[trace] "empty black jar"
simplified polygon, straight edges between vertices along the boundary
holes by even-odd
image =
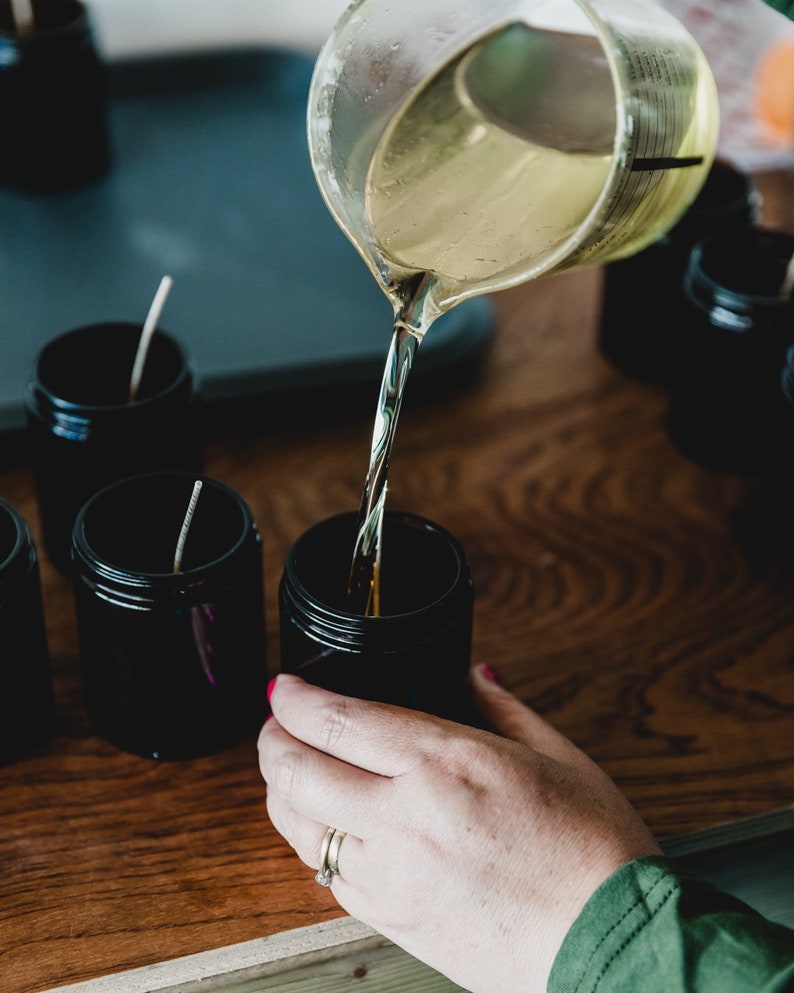
[[[216,752],[258,731],[267,714],[262,542],[250,509],[239,494],[218,480],[175,471],[129,477],[101,490],[82,509],[75,523],[73,584],[86,705],[94,731],[123,750],[159,759],[185,759]],[[203,484],[188,532],[180,570],[173,570],[174,553],[196,478]]]
[[[418,709],[454,720],[471,721],[468,678],[470,663],[474,590],[466,555],[460,543],[438,524],[408,512],[387,511],[383,522],[380,616],[364,616],[346,611],[345,602],[357,521],[355,512],[334,516],[315,524],[298,538],[288,554],[279,589],[281,653],[281,670],[298,675],[312,683],[347,695]]]
[[[670,394],[667,416],[667,430],[681,453],[712,470],[743,475],[765,475],[790,458],[791,410],[782,388],[787,351],[794,340],[794,299],[784,286],[787,270],[794,253],[794,234],[754,227],[721,232],[701,241],[691,252],[685,276],[687,347],[684,364]]]
[[[18,759],[47,739],[54,730],[55,708],[36,549],[25,521],[13,505],[0,498],[0,643],[0,763]]]
[[[753,178],[726,160],[716,159],[699,194],[675,226],[657,241],[638,253],[605,265],[598,339],[600,352],[620,371],[637,379],[665,386],[675,381],[682,363],[687,361],[688,334],[685,319],[687,308],[682,283],[690,252],[696,243],[714,232],[730,228],[749,226],[757,222],[760,200]]]
[[[198,420],[198,397],[191,363],[179,341],[160,329],[152,336],[137,398],[129,402],[129,384],[142,328],[138,323],[108,322],[81,326],[52,339],[38,354],[25,390],[26,418],[45,550],[50,560],[63,572],[68,571],[72,529],[78,510],[94,493],[115,480],[144,472],[171,469],[200,472],[203,464],[201,436]]]
[[[87,7],[79,0],[32,0],[33,25],[20,31],[12,22],[11,7],[0,13],[0,183],[33,193],[61,191],[96,179],[107,171],[111,158],[108,125],[106,82]]]

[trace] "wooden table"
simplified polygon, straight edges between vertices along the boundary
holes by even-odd
[[[596,335],[601,272],[591,269],[536,282],[494,297],[499,327],[474,383],[405,406],[392,464],[390,504],[434,518],[459,536],[469,554],[477,591],[473,655],[608,769],[660,838],[770,811],[791,803],[794,792],[793,682],[794,580],[771,554],[747,541],[737,522],[755,483],[708,472],[678,455],[664,431],[665,392],[621,376],[598,352]],[[58,735],[42,752],[0,770],[0,985],[4,993],[28,993],[338,918],[343,912],[269,825],[253,739],[214,757],[182,763],[158,763],[122,753],[90,734],[81,697],[73,606],[68,582],[43,560],[42,579],[59,714]],[[276,588],[288,546],[304,528],[326,515],[357,507],[364,475],[372,410],[291,428],[262,425],[246,437],[215,437],[207,444],[208,472],[239,490],[251,505],[264,537],[269,666],[278,669]],[[40,533],[30,471],[25,464],[0,473],[0,492],[24,514],[37,541]],[[761,176],[766,219],[793,230],[791,176]]]

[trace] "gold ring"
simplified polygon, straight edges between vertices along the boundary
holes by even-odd
[[[346,833],[329,826],[324,836],[320,853],[320,867],[314,879],[322,886],[330,886],[334,876],[339,874],[338,860],[340,847]]]

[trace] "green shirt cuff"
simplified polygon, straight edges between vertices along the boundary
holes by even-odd
[[[549,993],[684,993],[781,993],[794,989],[794,932],[763,918],[743,903],[696,878],[675,871],[671,863],[659,856],[632,861],[613,874],[592,896],[567,935],[556,958],[548,984]]]

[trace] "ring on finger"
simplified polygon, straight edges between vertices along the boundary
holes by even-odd
[[[324,836],[320,853],[320,867],[314,879],[321,885],[330,886],[334,876],[339,874],[338,858],[341,844],[347,833],[329,826]]]

